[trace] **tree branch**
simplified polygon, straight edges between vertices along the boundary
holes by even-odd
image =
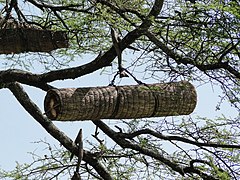
[[[147,33],[146,31],[146,35],[149,39],[151,41],[165,53],[170,57],[176,61],[177,63],[187,65],[189,64],[194,66],[198,68],[199,70],[204,71],[220,69],[224,69],[226,70],[235,76],[235,77],[240,78],[240,73],[231,66],[227,63],[229,62],[218,62],[210,64],[201,64],[191,58],[186,57],[182,57],[182,56],[176,53],[159,40],[158,39],[154,34],[148,31]]]
[[[53,87],[46,84],[48,83],[57,80],[74,79],[81,76],[92,73],[97,70],[107,66],[114,60],[117,54],[113,45],[107,52],[99,56],[89,63],[84,65],[71,68],[63,69],[59,70],[51,71],[47,73],[39,74],[34,74],[21,70],[11,69],[13,70],[0,71],[0,84],[4,83],[8,83],[17,81],[18,82],[36,87],[46,91]],[[152,23],[151,17],[157,17],[161,10],[163,4],[163,0],[156,0],[154,5],[152,9],[147,17],[140,26],[127,34],[119,43],[120,49],[122,51],[131,45],[134,41],[145,33],[151,25]]]
[[[197,174],[202,177],[206,179],[214,180],[216,179],[212,176],[208,175],[197,169],[193,167],[184,166],[180,166],[180,165],[168,159],[158,152],[152,150],[146,147],[141,146],[137,144],[135,144],[127,140],[119,135],[122,133],[118,133],[113,130],[106,125],[106,124],[99,120],[94,120],[93,123],[98,127],[114,141],[120,146],[123,148],[128,148],[136,151],[142,154],[146,155],[155,159],[158,160],[164,164],[168,166],[173,170],[177,172],[183,176],[187,173],[189,173],[193,174],[193,173]]]
[[[183,137],[177,136],[173,136],[163,135],[162,133],[153,131],[154,130],[146,129],[141,129],[141,130],[130,133],[118,133],[119,135],[120,136],[124,138],[132,139],[137,136],[144,134],[149,134],[160,139],[171,141],[179,141],[190,144],[198,146],[210,147],[221,148],[233,148],[240,149],[240,145],[233,145],[223,144],[209,143],[211,142],[206,143],[194,141]]]
[[[19,102],[25,109],[37,122],[41,124],[44,129],[52,136],[56,139],[67,149],[71,152],[78,156],[78,149],[74,142],[67,136],[61,131],[48,119],[44,116],[43,116],[41,111],[35,103],[31,101],[31,100],[27,94],[19,83],[10,83],[12,84],[8,84],[8,87],[14,95]],[[83,156],[83,160],[92,166],[98,173],[101,177],[108,180],[112,180],[111,176],[108,172],[99,162],[94,156],[93,154],[85,150]]]
[[[8,69],[10,70],[6,70],[0,71],[0,84],[6,84],[11,83],[16,81],[21,83],[36,87],[41,89],[45,91],[49,90],[49,89],[53,88],[53,87],[49,85],[45,82],[41,80],[41,76],[33,73],[22,70],[14,69]]]
[[[71,4],[63,6],[59,5],[55,5],[47,4],[43,2],[40,3],[34,0],[25,0],[29,2],[43,11],[44,11],[44,8],[47,8],[52,10],[53,11],[61,11],[65,10],[77,12],[90,13],[89,10],[93,8],[94,7],[92,7],[85,9],[79,9],[78,7],[82,5],[78,4]]]
[[[127,16],[126,17],[124,13],[129,12],[136,15],[138,17],[142,20],[146,19],[144,18],[146,17],[137,11],[126,7],[122,8],[120,8],[109,1],[107,0],[97,0],[97,2],[108,7],[112,10],[113,10],[120,15],[123,19],[131,24],[131,25],[136,26],[135,22],[134,24]]]

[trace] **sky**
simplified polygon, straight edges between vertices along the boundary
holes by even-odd
[[[12,170],[16,165],[16,160],[20,163],[28,163],[32,161],[31,155],[27,152],[45,153],[44,146],[40,146],[34,142],[41,140],[45,140],[50,143],[59,146],[59,143],[44,130],[42,126],[35,121],[23,108],[8,89],[0,89],[0,123],[1,121],[0,130],[1,141],[0,162],[0,168],[6,170]],[[220,111],[216,111],[216,106],[220,99],[219,97],[220,89],[216,87],[212,88],[211,84],[208,84],[197,87],[198,100],[196,109],[192,114],[193,116],[198,115],[204,117],[213,118],[222,114],[233,117],[237,116],[237,112],[226,103],[223,103]],[[63,87],[82,87],[101,86],[105,86],[109,84],[112,76],[108,75],[100,75],[102,71],[101,70],[94,73],[73,80],[59,81],[50,83],[58,88]],[[95,130],[91,122],[87,121],[85,122],[54,122],[54,124],[67,134],[70,138],[74,139],[81,127],[83,130],[83,135],[84,139],[88,139]],[[43,103],[46,92],[40,90],[29,86],[24,86],[25,89],[36,104],[43,110]],[[76,67],[80,63],[78,62],[85,63],[92,58],[88,56],[83,56],[81,60],[80,58],[71,65]],[[118,85],[131,84],[137,84],[131,79],[124,79]],[[0,63],[0,70],[5,70],[4,66]],[[148,80],[147,83],[153,83]],[[0,57],[4,59],[4,56]]]
[[[27,152],[35,152],[40,154],[45,153],[45,146],[42,146],[35,143],[36,141],[45,140],[50,143],[59,146],[59,143],[46,132],[41,125],[36,122],[23,108],[17,101],[11,92],[7,89],[0,89],[0,104],[1,124],[0,129],[1,143],[0,164],[0,168],[7,170],[10,170],[16,166],[16,161],[22,164],[23,163],[31,162],[31,155]],[[219,94],[220,90],[216,87],[212,88],[212,86],[208,84],[197,87],[197,91],[198,99],[196,108],[192,114],[192,116],[198,115],[202,117],[206,117],[213,118],[222,114],[228,116],[235,117],[237,113],[234,109],[229,107],[227,103],[223,103],[220,111],[216,111],[216,106],[219,101]],[[101,70],[94,73],[73,80],[59,81],[51,83],[53,85],[58,88],[65,87],[82,87],[105,86],[109,84],[111,76],[105,75],[101,75]],[[74,139],[81,127],[83,130],[83,135],[84,139],[89,139],[95,130],[91,122],[86,121],[84,122],[54,122],[54,124],[67,134],[70,138]],[[46,92],[40,90],[36,88],[28,86],[24,86],[25,89],[34,102],[43,110],[43,103]],[[128,78],[121,81],[118,85],[131,84],[136,84],[133,79]],[[90,58],[86,55],[85,59]],[[74,62],[76,66],[78,61]]]

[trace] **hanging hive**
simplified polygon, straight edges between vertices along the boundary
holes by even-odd
[[[195,108],[197,100],[197,97],[195,89],[193,85],[186,81],[180,81],[182,82],[163,83],[159,84],[145,85],[123,86],[114,87],[114,86],[101,87],[81,88],[52,89],[48,91],[44,101],[44,106],[45,112],[48,118],[53,120],[64,121],[90,120],[105,119],[128,119],[150,117],[175,116],[178,115],[189,115]]]
[[[49,52],[56,49],[61,48],[65,48],[69,47],[67,35],[65,31],[55,31],[43,29],[41,29],[35,26],[31,26],[25,23],[14,22],[12,19],[4,23],[6,24],[1,25],[0,34],[0,54],[10,54],[14,53],[15,54],[27,52]]]

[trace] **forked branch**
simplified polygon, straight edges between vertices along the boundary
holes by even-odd
[[[64,147],[77,156],[79,152],[77,147],[73,141],[65,134],[53,124],[50,120],[43,116],[42,112],[41,111],[36,104],[32,101],[19,83],[12,83],[8,85],[8,87],[14,95],[19,102],[32,117],[39,123],[40,123],[47,132],[61,143]],[[112,178],[108,171],[104,168],[94,156],[93,154],[85,150],[83,156],[83,160],[92,166],[98,173],[102,178],[109,180],[113,179]]]
[[[123,148],[126,148],[134,150],[140,153],[148,156],[159,161],[164,164],[171,168],[172,170],[177,172],[183,176],[188,173],[195,174],[197,174],[204,179],[215,180],[216,180],[216,178],[203,172],[200,170],[194,167],[186,166],[179,165],[179,164],[169,159],[160,153],[151,149],[132,142],[121,136],[122,133],[118,133],[110,128],[106,124],[99,120],[95,121],[92,122],[98,127],[114,141],[120,146]]]

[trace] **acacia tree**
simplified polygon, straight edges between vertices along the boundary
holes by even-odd
[[[240,67],[239,59],[240,5],[238,1],[218,1],[214,0],[202,1],[185,1],[181,0],[171,1],[157,0],[153,1],[137,0],[132,1],[116,0],[94,0],[86,1],[82,0],[74,1],[67,0],[51,1],[25,0],[41,12],[36,16],[26,16],[25,21],[30,24],[43,28],[67,31],[71,47],[65,50],[61,49],[51,55],[57,63],[59,69],[54,69],[56,64],[48,62],[48,72],[35,74],[25,68],[19,69],[9,69],[0,71],[0,82],[1,88],[8,88],[33,119],[40,123],[45,130],[62,144],[62,148],[52,149],[50,144],[46,143],[49,147],[51,156],[37,159],[30,165],[24,165],[9,173],[1,172],[2,176],[13,176],[17,178],[33,178],[42,179],[59,177],[63,175],[72,176],[79,161],[79,146],[52,123],[29,97],[21,84],[31,85],[44,91],[54,88],[49,83],[58,80],[74,79],[86,75],[103,68],[107,70],[108,66],[116,66],[112,63],[119,53],[113,43],[110,33],[110,27],[116,30],[122,37],[118,43],[120,51],[124,52],[131,45],[140,50],[132,61],[127,60],[128,69],[134,77],[135,71],[144,68],[145,78],[168,81],[184,79],[198,84],[209,83],[221,87],[223,93],[222,98],[230,103],[239,111],[239,89]],[[96,125],[95,142],[85,142],[81,165],[80,174],[82,178],[91,179],[118,179],[147,178],[190,179],[239,179],[239,126],[238,117],[233,118],[221,117],[217,119],[199,118],[185,116],[180,117],[134,120],[119,120],[120,124],[114,127],[100,120],[88,122]],[[66,67],[67,62],[60,63],[61,58],[74,60],[77,58],[71,54],[85,54],[88,53],[95,54],[96,58],[88,63],[74,67]],[[70,153],[76,155],[75,161],[69,162]],[[108,140],[103,141],[101,134],[105,134]],[[24,64],[20,57],[16,63]],[[39,162],[43,164],[35,166]]]

